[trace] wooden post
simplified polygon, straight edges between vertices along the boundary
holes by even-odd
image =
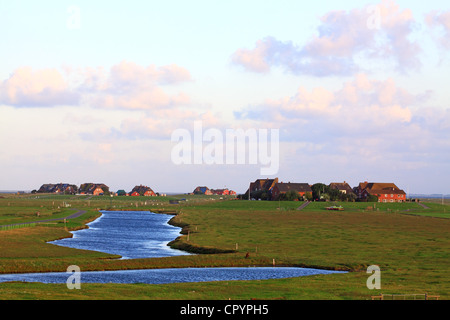
[[[238,243],[236,243],[236,251],[238,251]]]
[[[273,259],[273,267],[275,267],[275,259]]]

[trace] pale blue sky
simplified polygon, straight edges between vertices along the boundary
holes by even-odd
[[[450,176],[449,126],[442,122],[449,118],[450,91],[446,88],[450,59],[449,50],[439,45],[445,29],[427,25],[425,18],[430,12],[450,12],[449,1],[394,1],[400,12],[412,11],[413,29],[403,41],[417,41],[421,51],[414,51],[421,63],[420,69],[401,74],[384,59],[373,64],[356,45],[345,47],[355,51],[345,58],[358,63],[371,82],[379,81],[379,90],[399,88],[408,93],[370,111],[388,108],[387,119],[394,119],[401,110],[407,122],[387,124],[378,119],[368,124],[374,134],[352,142],[358,132],[339,128],[329,129],[330,117],[352,125],[351,110],[333,115],[331,108],[343,102],[342,89],[355,81],[356,74],[317,76],[290,72],[291,64],[317,39],[322,17],[331,12],[359,10],[364,13],[367,5],[384,4],[379,1],[65,1],[6,1],[0,0],[0,35],[3,44],[0,53],[0,81],[6,96],[7,88],[23,81],[22,89],[29,93],[14,100],[0,97],[0,146],[9,151],[0,156],[0,189],[34,189],[43,183],[64,181],[78,184],[90,181],[108,183],[112,189],[131,188],[136,184],[148,184],[157,190],[189,192],[198,185],[207,185],[212,188],[229,187],[244,193],[249,181],[259,178],[259,166],[174,166],[170,161],[170,132],[181,126],[192,128],[193,113],[208,116],[208,125],[220,128],[253,126],[258,128],[279,127],[285,144],[280,147],[280,180],[314,183],[348,180],[353,186],[364,180],[395,182],[406,191],[421,193],[450,193],[446,177]],[[118,108],[99,107],[101,97],[119,98],[107,90],[97,95],[92,87],[77,87],[74,83],[87,80],[80,70],[102,68],[106,74],[124,61],[143,68],[175,65],[190,73],[190,80],[150,87],[175,99],[166,112],[159,107],[137,110],[123,106]],[[30,67],[33,71],[56,70],[66,77],[74,92],[82,97],[79,104],[46,106],[33,104],[35,89],[25,89],[39,82],[39,75],[30,83],[23,76],[14,81],[7,81],[23,67]],[[242,59],[238,64],[233,58],[241,49],[257,58],[257,47],[271,36],[279,47],[272,47],[276,58],[287,55],[281,64],[273,62],[268,72],[252,72]],[[326,119],[304,116],[308,111],[317,110],[316,100],[305,108],[305,96],[297,95],[300,87],[312,92],[321,87],[334,97],[325,111]],[[79,28],[71,29],[67,24],[74,15],[67,10],[72,6],[80,10]],[[269,120],[251,115],[267,113],[268,106],[278,109]],[[390,29],[388,36],[404,35],[400,24]],[[387,49],[403,58],[408,57],[401,46]],[[146,93],[150,89],[139,84],[134,93]],[[285,117],[292,108],[298,108],[291,119]],[[362,113],[353,121],[362,121],[367,115]],[[361,107],[373,108],[360,99]],[[387,135],[386,129],[400,133]],[[398,140],[398,147],[392,144],[393,137]],[[390,143],[384,145],[380,135]],[[189,98],[180,100],[179,93]],[[334,168],[327,164],[335,160]],[[418,147],[410,147],[415,140]],[[240,120],[236,114],[245,115]]]

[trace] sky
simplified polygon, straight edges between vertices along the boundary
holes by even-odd
[[[360,182],[394,182],[408,193],[450,194],[450,91],[447,86],[450,63],[450,5],[447,0],[413,1],[390,0],[372,1],[185,1],[0,1],[0,147],[0,190],[33,190],[45,183],[105,183],[113,190],[130,190],[136,185],[148,185],[158,192],[191,192],[198,186],[233,189],[242,194],[255,179],[276,177],[285,182],[327,183],[347,181],[353,188]],[[248,141],[244,162],[206,161],[211,145],[216,159],[227,156],[227,130],[251,130],[259,135],[257,141]],[[261,152],[251,161],[252,146],[262,147],[264,131],[273,139],[276,130],[278,139],[266,145],[277,170],[266,173]],[[180,164],[173,156],[181,142],[191,142],[192,149],[183,149],[183,155],[192,155],[192,160]],[[174,140],[174,132],[189,132],[191,140]],[[192,150],[199,150],[203,160],[196,163]],[[196,136],[196,124],[203,128]]]

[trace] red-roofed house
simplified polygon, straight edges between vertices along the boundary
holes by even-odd
[[[308,193],[312,193],[312,190],[308,183],[286,183],[280,182],[282,183],[275,183],[275,184],[272,189],[272,200],[278,200],[282,194],[284,194],[289,191],[292,190],[296,192],[299,196],[305,196],[307,192]]]
[[[135,186],[130,193],[131,196],[156,196],[156,194],[150,187],[142,185],[138,185],[140,186]]]
[[[360,183],[358,187],[356,188],[356,192],[357,196],[361,199],[367,199],[371,195],[378,197],[378,202],[406,202],[406,193],[402,190],[397,187],[394,183],[371,183],[367,182]]]
[[[98,187],[93,191],[93,195],[95,196],[99,195],[103,195],[104,194],[104,190],[102,188]]]

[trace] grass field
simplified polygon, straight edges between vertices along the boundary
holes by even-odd
[[[289,279],[256,281],[243,281],[158,285],[131,284],[127,285],[109,284],[82,284],[82,290],[68,290],[66,286],[35,283],[0,283],[0,299],[252,299],[367,299],[379,293],[426,293],[440,295],[442,299],[450,299],[450,241],[448,234],[450,227],[450,206],[437,203],[426,203],[428,210],[415,203],[392,204],[336,203],[345,207],[344,211],[328,211],[324,208],[335,203],[314,202],[301,211],[297,210],[302,202],[280,202],[227,200],[219,197],[189,196],[157,197],[91,197],[48,195],[7,196],[0,199],[0,225],[36,221],[44,218],[69,216],[76,209],[87,210],[86,214],[65,224],[61,221],[9,230],[0,229],[0,273],[22,272],[65,271],[68,265],[77,264],[82,271],[149,268],[225,266],[271,266],[274,260],[277,265],[307,266],[351,271],[345,274],[325,275]],[[167,258],[118,260],[112,255],[97,252],[58,247],[45,242],[70,235],[69,231],[83,227],[85,223],[98,216],[98,209],[147,210],[178,213],[170,222],[183,228],[183,235],[171,244],[175,247],[193,250],[202,254]],[[368,265],[380,265],[382,273],[382,290],[369,290],[366,286]],[[186,198],[178,205],[169,204],[169,200]]]

